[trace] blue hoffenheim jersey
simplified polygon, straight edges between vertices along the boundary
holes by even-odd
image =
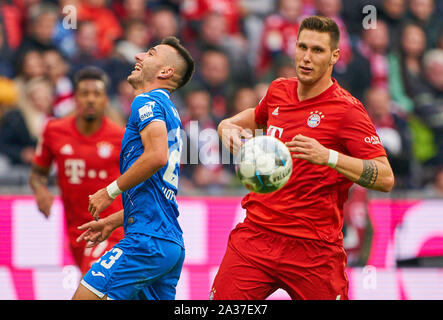
[[[173,241],[184,247],[181,229],[177,220],[179,214],[176,199],[179,176],[180,158],[183,145],[183,140],[181,136],[182,128],[181,122],[177,111],[170,99],[168,90],[163,89],[157,89],[138,95],[132,103],[130,115],[122,142],[120,157],[120,170],[122,174],[140,157],[144,150],[139,132],[153,121],[161,121],[165,123],[168,134],[169,156],[168,163],[151,177],[142,183],[122,193],[124,210],[124,226],[125,234],[136,233],[148,235]]]

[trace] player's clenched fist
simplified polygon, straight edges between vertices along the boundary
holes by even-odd
[[[292,158],[297,159],[303,159],[315,164],[323,165],[327,165],[329,156],[329,149],[328,149],[322,145],[315,139],[299,134],[293,137],[292,141],[285,143],[289,150],[292,154]]]
[[[113,200],[109,195],[106,188],[104,188],[99,190],[94,194],[89,196],[89,205],[88,210],[91,214],[94,219],[98,221],[99,215],[99,214],[111,204]]]

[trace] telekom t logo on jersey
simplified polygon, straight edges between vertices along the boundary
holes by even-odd
[[[86,170],[86,165],[84,159],[66,159],[64,163],[65,174],[68,178],[68,182],[72,184],[78,184],[83,183],[81,179],[87,176],[88,178],[95,179],[95,178],[106,179],[108,175],[107,171],[103,169],[98,171],[93,169]]]
[[[85,176],[85,161],[81,159],[66,159],[65,162],[65,175],[69,178],[69,182],[73,184],[80,184],[81,182],[81,178]]]
[[[278,127],[271,125],[270,125],[267,130],[267,135],[275,137],[281,138],[283,132],[283,128]]]

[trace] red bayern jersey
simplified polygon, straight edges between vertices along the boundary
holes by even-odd
[[[75,117],[70,116],[64,118],[50,120],[45,127],[37,147],[34,163],[39,166],[49,168],[54,161],[57,167],[57,177],[62,199],[64,206],[65,215],[70,237],[75,237],[83,232],[76,230],[78,226],[91,220],[91,216],[88,211],[89,201],[88,196],[105,187],[120,175],[119,164],[119,157],[122,138],[125,130],[104,117],[101,126],[97,132],[90,136],[85,136],[78,131],[75,122]],[[122,209],[121,197],[117,197],[108,208],[101,213],[99,217],[104,217]]]
[[[362,159],[368,159],[387,155],[363,105],[333,79],[333,84],[321,94],[313,98],[299,101],[297,93],[298,80],[294,78],[287,79],[281,78],[272,82],[265,96],[255,108],[255,122],[267,126],[267,135],[272,135],[284,142],[290,141],[295,135],[300,134],[315,139],[324,146],[345,154]],[[343,205],[347,198],[349,189],[353,183],[335,170],[326,166],[312,164],[305,160],[293,159],[293,170],[290,180],[281,190],[268,194],[248,193],[241,203],[247,211],[247,219],[279,233],[309,239],[318,239],[337,244],[342,244]]]

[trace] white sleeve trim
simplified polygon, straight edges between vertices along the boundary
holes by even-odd
[[[105,294],[96,289],[89,284],[83,279],[82,279],[80,283],[85,287],[96,295],[101,299],[105,296]]]

